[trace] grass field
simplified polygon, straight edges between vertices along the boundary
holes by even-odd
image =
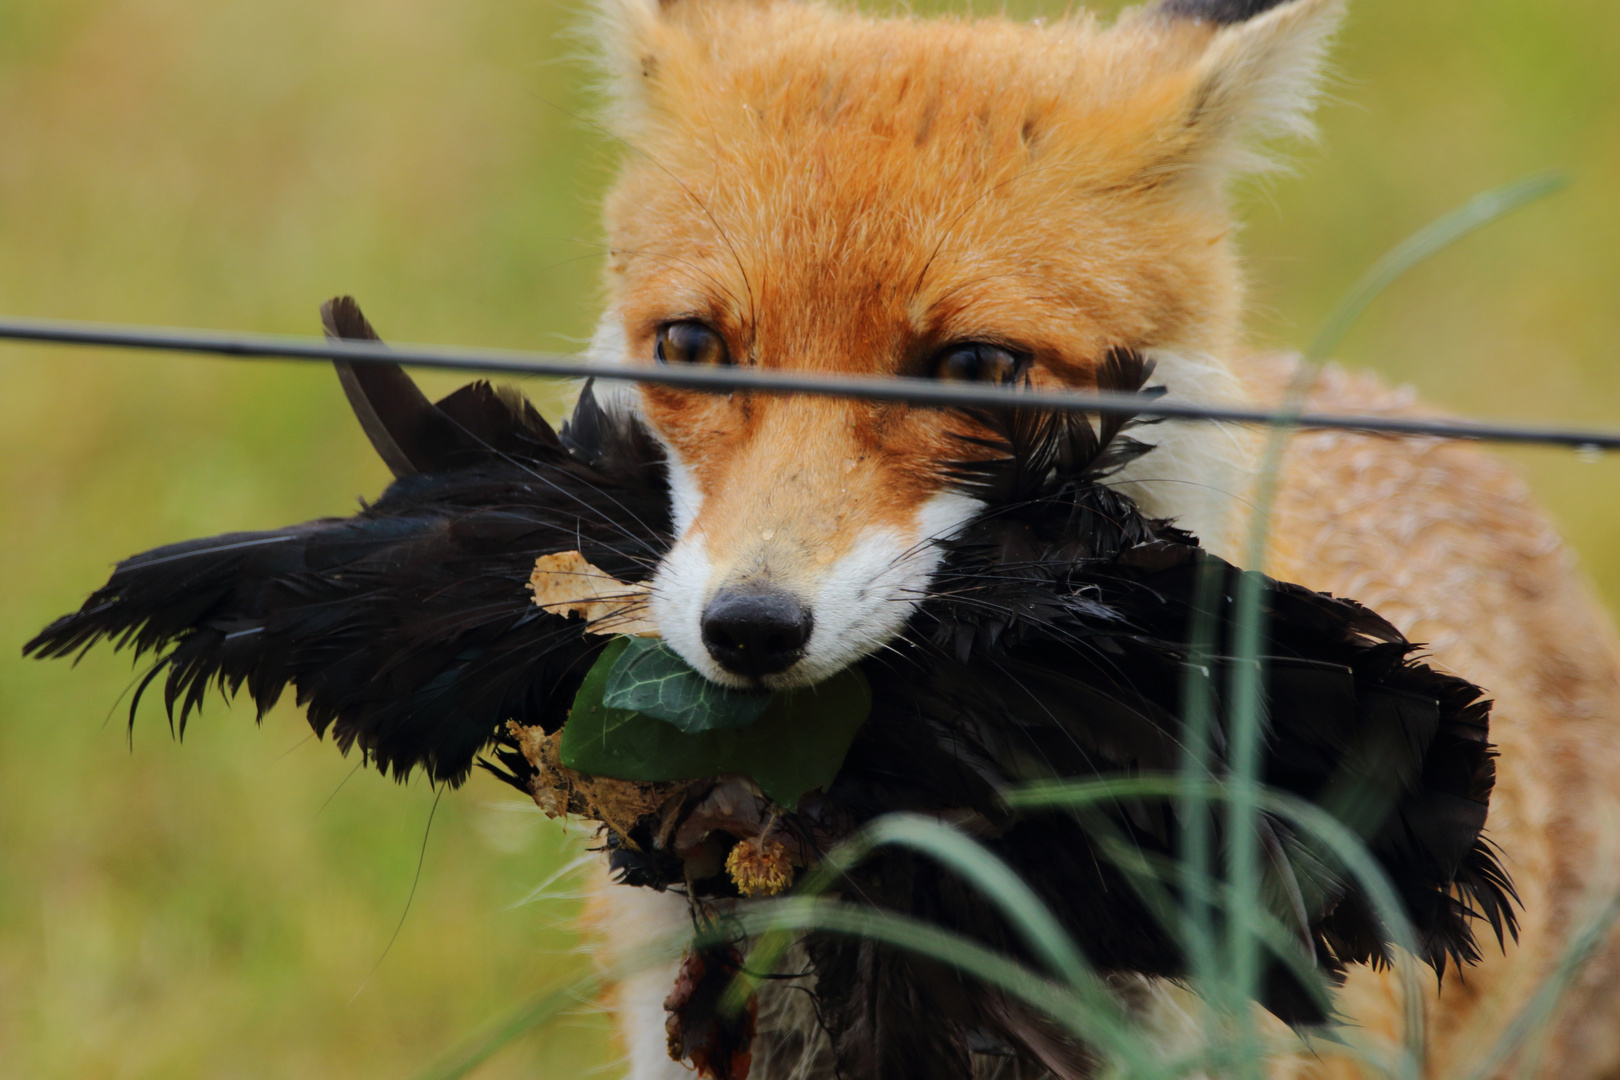
[[[0,1007],[0,1077],[406,1077],[508,1003],[579,974],[566,876],[552,896],[520,903],[583,848],[508,790],[482,776],[441,799],[423,849],[434,791],[354,771],[285,704],[255,729],[250,707],[213,703],[178,745],[151,702],[129,741],[117,699],[131,678],[127,660],[96,653],[78,667],[20,661],[20,643],[102,581],[115,559],[175,539],[345,513],[386,481],[329,373],[316,367],[26,348],[0,345]],[[354,292],[385,334],[399,339],[568,350],[590,332],[601,256],[594,207],[616,149],[581,119],[591,108],[571,4],[482,0],[9,0],[0,7],[0,313],[311,333],[321,299]],[[1620,6],[1604,1],[1354,0],[1319,146],[1300,150],[1297,170],[1246,195],[1257,342],[1300,345],[1359,271],[1397,240],[1476,191],[1549,166],[1571,171],[1571,189],[1439,255],[1377,304],[1340,352],[1458,412],[1620,425]],[[1620,462],[1529,450],[1517,454],[1611,604],[1620,603]],[[601,1020],[585,1011],[504,1051],[476,1075],[574,1077],[613,1066]],[[527,389],[554,415],[550,388]]]

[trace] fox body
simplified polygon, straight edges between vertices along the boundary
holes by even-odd
[[[1024,380],[1036,386],[1088,387],[1109,349],[1134,349],[1156,362],[1155,382],[1188,401],[1265,403],[1278,401],[1293,365],[1246,354],[1241,345],[1243,287],[1225,190],[1233,177],[1265,166],[1264,139],[1304,133],[1322,54],[1340,16],[1340,0],[1168,0],[1103,27],[1085,14],[1034,26],[999,20],[880,18],[795,0],[606,0],[598,21],[614,130],[630,148],[607,204],[609,302],[591,349],[601,364],[708,363],[824,372]],[[1469,1064],[1550,971],[1596,893],[1620,876],[1614,775],[1620,766],[1620,683],[1612,634],[1550,528],[1509,470],[1471,448],[1317,433],[1293,440],[1276,508],[1267,568],[1273,575],[1367,602],[1431,649],[1436,662],[1490,689],[1502,761],[1489,824],[1525,902],[1520,939],[1426,998],[1433,1074]],[[813,683],[887,644],[926,593],[940,539],[971,517],[975,503],[949,486],[940,465],[964,457],[960,416],[894,404],[645,388],[615,391],[610,406],[639,412],[669,454],[676,542],[652,581],[653,613],[667,643],[715,682],[783,688]],[[1228,558],[1237,555],[1258,438],[1235,428],[1165,424],[1153,429],[1155,448],[1114,480],[1152,514],[1176,520]],[[1620,956],[1601,951],[1569,994],[1545,1047],[1543,1076],[1620,1075]],[[657,970],[618,988],[620,1026],[636,1080],[686,1075],[665,1053],[662,1004],[674,974]],[[764,1002],[756,1076],[820,1077],[813,1017],[781,998]],[[597,909],[608,948],[687,916],[680,900],[604,884]],[[1340,995],[1339,1008],[1371,1040],[1399,1038],[1401,991],[1390,973],[1357,969]],[[1330,371],[1316,380],[1312,403],[1324,409],[1410,412],[1416,405],[1376,384]],[[1352,1075],[1350,1061],[1325,1052],[1277,1063],[1279,1074]],[[1158,986],[1143,997],[1173,1027],[1178,991]]]

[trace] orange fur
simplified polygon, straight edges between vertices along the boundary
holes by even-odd
[[[1085,15],[1039,27],[998,19],[883,19],[791,0],[607,0],[601,23],[616,127],[632,148],[606,207],[610,237],[609,308],[596,348],[607,362],[650,363],[659,324],[697,318],[718,329],[739,364],[882,375],[918,375],[931,352],[950,341],[991,341],[1028,352],[1036,383],[1086,386],[1106,349],[1126,345],[1156,355],[1171,392],[1275,400],[1287,365],[1241,355],[1242,285],[1223,188],[1232,173],[1256,167],[1255,137],[1301,131],[1320,52],[1337,19],[1337,0],[1295,0],[1230,29],[1134,12],[1107,30]],[[1344,435],[1303,435],[1292,448],[1274,526],[1271,573],[1365,601],[1432,648],[1437,662],[1489,688],[1498,701],[1492,732],[1503,753],[1490,825],[1525,899],[1523,942],[1429,995],[1433,1074],[1466,1065],[1496,1035],[1567,941],[1591,890],[1620,879],[1614,775],[1620,775],[1620,676],[1613,636],[1552,531],[1509,470],[1472,448]],[[843,558],[864,528],[909,528],[918,507],[942,488],[937,462],[962,455],[946,415],[882,404],[736,395],[725,399],[668,389],[643,391],[638,406],[687,472],[692,513],[685,535],[700,539],[716,575],[764,575],[797,588]],[[1592,1079],[1620,1072],[1620,957],[1610,950],[1570,995],[1540,1075]],[[1206,426],[1145,459],[1207,485],[1239,483],[1253,440]],[[1399,992],[1390,976],[1358,970],[1341,996],[1344,1009],[1370,1038],[1399,1029]],[[1329,372],[1315,391],[1322,409],[1406,411],[1411,404],[1372,383]],[[1351,1068],[1332,1055],[1278,1063],[1279,1074],[1342,1076]],[[647,928],[646,900],[606,896],[605,905],[638,909],[613,918]],[[1149,510],[1181,513],[1173,492]]]
[[[1111,346],[1157,346],[1220,354],[1233,344],[1240,290],[1222,200],[1199,168],[1198,61],[1210,32],[1199,26],[1105,34],[1085,20],[1048,32],[1002,20],[972,23],[866,19],[804,4],[674,4],[633,31],[634,78],[649,85],[638,118],[620,117],[635,148],[606,207],[612,248],[611,303],[631,358],[647,362],[658,324],[683,316],[703,319],[724,333],[733,356],[763,367],[915,375],[934,348],[953,340],[1005,341],[1035,355],[1038,379],[1087,384],[1092,364]],[[861,403],[711,397],[664,390],[647,396],[648,414],[698,475],[707,514],[698,527],[727,551],[764,528],[760,515],[788,514],[787,529],[815,550],[839,547],[858,525],[889,521],[940,486],[933,463],[962,451],[939,430],[939,416]],[[789,460],[831,471],[802,476]]]
[[[1503,852],[1524,904],[1519,945],[1502,953],[1488,947],[1482,964],[1427,990],[1431,1075],[1452,1075],[1481,1056],[1545,979],[1577,926],[1620,885],[1620,788],[1620,663],[1613,630],[1553,529],[1512,469],[1472,446],[1315,433],[1295,439],[1284,476],[1270,570],[1285,578],[1359,599],[1385,615],[1413,639],[1427,641],[1438,663],[1488,688],[1495,699],[1491,732],[1501,754],[1487,831]],[[1613,945],[1597,955],[1564,1002],[1535,1075],[1559,1080],[1615,1076],[1620,1070],[1620,951]],[[1392,1041],[1400,1029],[1398,988],[1392,976],[1358,968],[1341,995],[1342,1008],[1363,1028]],[[1313,404],[1326,410],[1407,414],[1418,411],[1408,396],[1330,369],[1319,382]],[[1256,365],[1252,377],[1261,398],[1276,394],[1281,380],[1276,365]],[[1324,1078],[1360,1075],[1347,1061],[1328,1058],[1300,1074]]]

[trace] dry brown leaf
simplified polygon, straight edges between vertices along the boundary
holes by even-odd
[[[590,563],[577,550],[537,557],[529,583],[536,604],[549,613],[580,616],[585,622],[584,633],[604,635],[660,636],[647,608],[648,589],[645,585],[621,582]]]
[[[548,735],[540,727],[524,727],[508,720],[507,728],[538,775],[531,779],[531,792],[537,804],[549,818],[577,816],[605,823],[633,848],[628,836],[640,818],[654,813],[680,794],[687,785],[682,783],[651,783],[592,776],[566,767],[560,761],[561,730]]]

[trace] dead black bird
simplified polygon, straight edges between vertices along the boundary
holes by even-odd
[[[1153,903],[1154,888],[1176,900],[1175,881],[1145,882],[1116,856],[1124,849],[1150,865],[1171,866],[1186,826],[1169,800],[1113,800],[1084,815],[1018,812],[1003,795],[1028,781],[1170,773],[1183,762],[1182,700],[1195,659],[1189,631],[1201,611],[1211,631],[1198,681],[1212,698],[1208,769],[1223,772],[1236,596],[1245,577],[1169,522],[1149,519],[1105,481],[1115,467],[1150,450],[1115,420],[1017,412],[972,418],[952,480],[986,507],[945,549],[927,596],[892,649],[860,662],[874,702],[835,779],[792,810],[756,805],[752,826],[738,817],[738,794],[763,802],[756,789],[721,776],[679,788],[675,813],[616,823],[605,838],[621,880],[632,886],[686,889],[697,906],[738,896],[737,876],[721,869],[767,818],[797,867],[882,813],[910,810],[963,822],[1028,881],[1099,970],[1176,977],[1188,972],[1184,944]],[[174,544],[120,562],[108,583],[24,647],[39,658],[77,654],[103,639],[154,658],[139,691],[161,680],[169,717],[181,732],[210,689],[248,692],[263,713],[290,684],[315,730],[401,780],[419,766],[435,780],[459,785],[477,762],[530,794],[543,779],[521,731],[556,732],[604,642],[536,604],[527,587],[537,557],[572,551],[621,582],[645,582],[672,543],[668,483],[661,449],[633,417],[601,409],[588,384],[559,433],[517,395],[476,382],[433,404],[396,365],[337,365],[344,390],[396,481],[356,516]],[[1263,590],[1264,783],[1327,808],[1361,837],[1392,881],[1435,971],[1477,960],[1476,923],[1514,932],[1513,891],[1482,832],[1495,771],[1480,688],[1426,667],[1395,628],[1357,603],[1259,577]],[[820,1019],[845,1078],[966,1078],[987,1045],[1060,1077],[1087,1075],[1087,1052],[1007,1000],[871,941],[813,934],[806,943]],[[1386,961],[1390,942],[1359,886],[1287,823],[1261,818],[1270,907],[1309,965],[1335,980],[1348,964]],[[844,896],[939,923],[1017,956],[1025,947],[991,905],[952,875],[913,854],[881,851],[848,875]],[[746,1039],[709,1012],[719,999],[696,983],[675,1008],[688,1059],[747,1061]],[[1262,1004],[1296,1025],[1323,1022],[1329,1010],[1298,970],[1273,957],[1261,988]],[[1117,350],[1101,370],[1102,389],[1138,390],[1151,372],[1139,355]],[[347,297],[322,310],[333,337],[376,338]]]

